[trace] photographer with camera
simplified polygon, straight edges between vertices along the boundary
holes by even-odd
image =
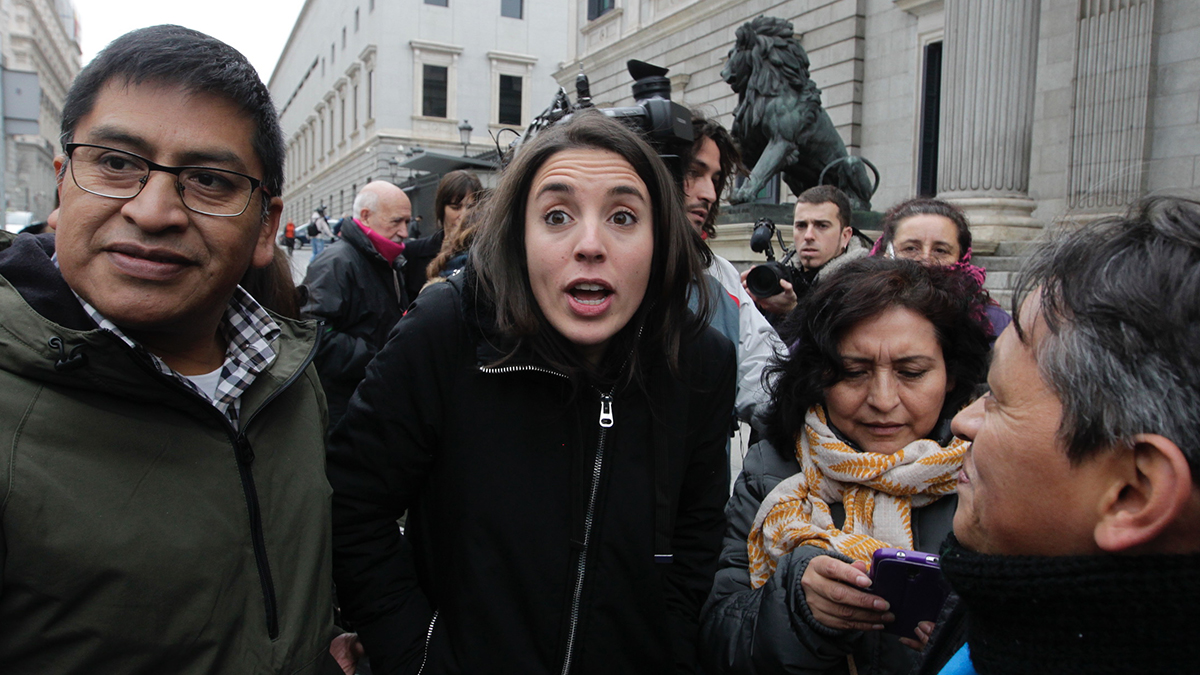
[[[737,418],[762,430],[755,414],[765,412],[766,395],[762,381],[762,370],[777,353],[784,353],[784,346],[775,330],[754,305],[754,300],[742,286],[739,273],[730,261],[713,254],[713,262],[705,270],[707,279],[714,288],[716,302],[711,325],[733,342],[737,349],[738,383],[736,402]],[[685,208],[691,224],[705,241],[716,236],[715,223],[719,200],[730,175],[741,167],[740,155],[729,132],[719,124],[693,111],[692,123],[695,138],[683,183]]]
[[[778,328],[797,306],[800,299],[809,294],[819,281],[831,271],[850,261],[868,256],[868,249],[855,234],[851,226],[851,208],[847,196],[835,186],[821,185],[807,190],[798,196],[794,214],[793,232],[794,254],[786,259],[791,263],[777,266],[778,287],[766,289],[770,284],[758,285],[747,281],[760,266],[755,266],[741,275],[743,285],[770,322]]]

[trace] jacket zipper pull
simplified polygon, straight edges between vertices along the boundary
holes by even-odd
[[[613,413],[613,400],[610,395],[602,394],[600,401],[600,408],[599,425],[604,428],[609,428],[613,426],[615,419]]]
[[[236,454],[238,459],[242,464],[249,465],[253,463],[255,456],[251,444],[244,434],[238,434],[237,441]]]

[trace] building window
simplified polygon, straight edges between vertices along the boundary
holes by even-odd
[[[353,99],[352,104],[353,117],[352,124],[352,129],[356,131],[358,128],[358,101],[359,89],[357,84],[354,84],[352,88]]]
[[[503,124],[521,125],[521,119],[522,101],[522,78],[518,76],[506,75],[500,75],[499,90],[499,100],[498,123]]]
[[[354,30],[356,34],[359,30],[360,22],[360,9],[356,7],[354,17]]]
[[[940,119],[940,104],[943,42],[932,42],[925,47],[924,81],[921,95],[922,101],[918,163],[918,178],[917,195],[932,197],[937,195]]]
[[[501,0],[501,16],[510,18],[523,19],[523,0]]]
[[[615,8],[615,0],[588,0],[588,20],[592,20]]]
[[[340,111],[341,117],[340,134],[341,140],[345,141],[346,131],[346,127],[345,123],[346,115],[346,102],[344,96],[340,100]]]
[[[373,12],[375,8],[375,0],[369,0],[369,11]]]
[[[445,118],[447,114],[447,97],[448,67],[425,64],[423,68],[423,81],[422,112],[423,116]]]
[[[424,4],[444,7],[448,7],[448,0],[424,0]]]
[[[413,73],[412,114],[418,118],[422,117],[458,121],[458,60],[463,48],[450,44],[418,40],[410,40],[413,57]],[[497,86],[494,78],[491,87]],[[495,101],[494,91],[490,100]],[[424,129],[432,129],[427,124]],[[372,64],[367,63],[368,70]]]
[[[345,26],[342,28],[341,39],[341,45],[343,50],[345,49],[347,42],[347,29]]]
[[[367,97],[366,101],[367,105],[367,120],[373,119],[373,70],[369,70],[367,73]]]

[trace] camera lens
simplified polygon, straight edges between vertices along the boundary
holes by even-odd
[[[780,281],[786,273],[779,262],[767,262],[751,269],[746,280],[748,290],[756,297],[770,297],[778,294],[783,291]]]

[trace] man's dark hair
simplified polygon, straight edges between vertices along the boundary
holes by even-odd
[[[833,203],[837,207],[841,230],[852,225],[852,211],[850,202],[845,193],[835,186],[827,185],[820,185],[803,191],[797,198],[797,202],[811,204]]]
[[[477,193],[482,190],[482,185],[479,179],[473,174],[464,170],[457,170],[444,174],[439,183],[435,195],[435,214],[439,226],[444,227],[444,213],[447,205],[459,205],[471,195]]]
[[[948,379],[955,385],[946,396],[940,416],[950,416],[966,404],[986,377],[990,339],[982,322],[983,308],[979,303],[978,283],[964,272],[947,267],[927,266],[912,261],[868,257],[846,263],[802,300],[796,345],[788,358],[769,367],[763,381],[769,382],[772,402],[767,418],[767,437],[780,452],[790,453],[795,446],[795,435],[804,429],[806,413],[814,405],[825,402],[825,391],[844,378],[846,371],[838,348],[841,341],[853,327],[894,307],[904,307],[931,321],[944,357]]]
[[[972,245],[972,237],[965,213],[958,207],[940,199],[924,197],[916,197],[899,203],[888,209],[881,221],[882,233],[880,237],[879,248],[882,252],[894,241],[896,229],[903,220],[918,215],[931,215],[944,217],[954,224],[958,232],[958,242],[960,249],[960,259],[967,254]]]
[[[1137,204],[1126,216],[1104,219],[1076,230],[1064,227],[1027,260],[1018,277],[1013,300],[1013,326],[1028,345],[1031,327],[1020,324],[1019,307],[1029,295],[1040,295],[1040,313],[1050,329],[1037,347],[1036,357],[1041,375],[1062,401],[1063,411],[1059,434],[1074,462],[1111,448],[1130,445],[1134,435],[1153,432],[1173,440],[1187,455],[1195,482],[1200,475],[1200,202],[1182,198],[1152,197]]]
[[[221,41],[194,30],[174,25],[160,25],[134,30],[116,39],[101,51],[77,76],[64,101],[60,141],[64,145],[73,141],[75,129],[82,118],[92,111],[100,91],[109,83],[130,84],[157,83],[180,86],[187,91],[223,96],[239,106],[254,124],[252,146],[263,167],[262,183],[271,197],[282,194],[285,146],[277,114],[268,90],[255,69],[240,52]],[[265,215],[268,199],[263,199],[263,211]]]
[[[677,372],[682,341],[703,331],[709,320],[711,297],[703,275],[713,256],[697,235],[685,215],[678,185],[655,151],[638,133],[596,111],[584,111],[539,133],[530,143],[522,145],[486,204],[471,252],[471,263],[477,274],[481,292],[495,307],[499,331],[521,342],[556,370],[572,375],[590,373],[593,369],[550,325],[540,308],[530,286],[525,247],[526,202],[538,170],[557,153],[575,149],[595,149],[617,154],[629,163],[647,188],[653,227],[653,254],[649,278],[643,301],[627,325],[615,336],[607,351],[618,363],[628,358],[627,375],[640,382],[650,355],[664,356],[671,369]],[[689,294],[694,295],[700,310],[694,313],[688,309]]]
[[[701,230],[710,238],[716,238],[715,221],[719,211],[719,202],[731,177],[745,172],[740,153],[733,138],[727,130],[714,120],[708,118],[693,109],[692,118],[694,140],[691,150],[692,156],[686,159],[685,173],[690,170],[691,163],[706,138],[714,141],[720,156],[720,172],[714,181],[714,187],[717,200],[713,205]]]

